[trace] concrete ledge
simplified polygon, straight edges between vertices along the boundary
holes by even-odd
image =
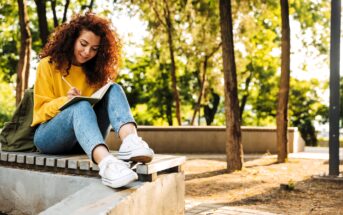
[[[74,176],[12,168],[4,167],[0,166],[0,210],[6,213],[27,214],[47,214],[51,215],[58,214],[125,214],[131,215],[138,214],[184,214],[184,176],[183,172],[177,173],[159,175],[155,181],[151,182],[143,182],[137,181],[121,189],[113,189],[101,184],[101,180],[98,178]]]
[[[92,184],[88,186],[41,213],[43,215],[57,215],[72,214],[92,215],[97,214],[123,214],[134,215],[138,214],[147,215],[154,214],[173,215],[184,214],[184,175],[177,173],[160,176],[154,183],[132,183],[127,189],[114,191],[113,189],[97,184]]]
[[[226,133],[226,128],[223,126],[178,126],[174,127],[162,126],[138,126],[139,135],[143,137],[144,140],[148,142],[151,148],[153,148],[156,153],[225,153]],[[242,127],[242,139],[243,149],[245,153],[277,153],[276,132],[276,127]],[[288,129],[288,141],[289,139],[288,150],[291,153],[304,151],[304,143],[297,128],[292,127]],[[118,150],[121,141],[113,131],[107,136],[106,142],[112,150]]]
[[[64,175],[47,173],[14,168],[9,168],[0,166],[0,210],[4,212],[10,212],[14,210],[22,212],[18,214],[36,214],[53,205],[88,185],[94,183],[101,183],[101,181],[97,178]]]

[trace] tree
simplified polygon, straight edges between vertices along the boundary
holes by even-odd
[[[55,27],[57,27],[59,24],[59,22],[56,11],[56,0],[50,0],[51,8],[53,14],[54,26]],[[67,15],[68,9],[70,2],[70,0],[66,0],[64,5],[64,9],[63,14],[62,23],[64,23],[67,19]],[[93,5],[93,1],[92,0],[91,5]],[[38,9],[38,3],[37,5],[37,11]],[[38,0],[34,0],[36,1]],[[38,13],[39,15],[39,12]]]
[[[139,7],[139,13],[142,15],[143,19],[147,21],[148,25],[151,35],[149,43],[152,41],[157,44],[158,48],[161,49],[161,55],[165,62],[169,64],[171,80],[171,86],[173,94],[173,101],[175,105],[175,115],[179,126],[182,122],[181,111],[180,87],[178,86],[179,78],[177,74],[178,71],[176,55],[176,52],[179,48],[177,44],[178,41],[176,25],[180,22],[176,20],[175,17],[179,17],[184,9],[184,1],[169,1],[165,0],[161,1],[153,0],[132,0],[134,1],[123,0],[122,2],[128,5],[129,8],[134,11],[138,11],[134,6],[134,5]]]
[[[221,49],[220,34],[218,2],[210,0],[200,0],[196,1],[190,1],[182,12],[180,20],[181,26],[186,26],[180,29],[183,31],[179,33],[181,42],[178,44],[182,51],[183,52],[178,52],[180,58],[186,57],[187,61],[184,65],[178,66],[185,71],[181,77],[180,85],[183,105],[188,107],[190,104],[193,109],[193,113],[190,119],[190,125],[194,124],[196,116],[200,117],[200,108],[208,106],[207,103],[209,103],[208,99],[211,95],[214,82],[216,80],[220,82],[218,75],[213,75],[213,69],[217,67],[216,61],[214,59],[219,57],[220,53],[217,52]],[[186,117],[189,121],[190,114]],[[216,90],[220,89],[219,85]],[[206,112],[204,112],[205,117],[206,119]]]
[[[126,58],[125,65],[126,70],[130,73],[123,72],[119,77],[117,81],[122,85],[126,93],[130,105],[133,109],[133,114],[138,124],[145,125],[152,125],[158,123],[158,121],[163,121],[168,123],[169,126],[173,124],[172,112],[173,94],[170,85],[170,64],[165,63],[161,58],[161,50],[153,46],[149,42],[149,49],[147,46],[143,55],[137,57],[132,61]]]
[[[179,92],[177,88],[177,84],[176,69],[177,71],[175,60],[174,41],[173,37],[174,33],[174,28],[172,18],[172,12],[170,8],[169,4],[167,0],[163,0],[160,4],[162,12],[162,16],[159,12],[158,9],[159,9],[157,4],[160,1],[150,0],[149,1],[154,11],[157,18],[162,26],[164,26],[165,30],[167,34],[169,53],[170,54],[171,66],[170,70],[171,74],[172,85],[174,101],[175,101],[176,115],[177,120],[179,125],[181,125],[180,99]]]
[[[287,150],[288,140],[288,99],[289,95],[290,75],[290,34],[289,17],[289,13],[288,0],[280,0],[281,7],[282,27],[282,39],[281,62],[281,75],[279,85],[279,89],[277,109],[277,135],[278,157],[278,162],[285,162],[287,158],[288,148]]]
[[[202,73],[200,81],[200,88],[197,102],[196,102],[192,118],[190,124],[191,125],[193,125],[197,112],[200,112],[201,102],[203,97],[205,93],[205,83],[207,79],[207,68],[209,59],[217,52],[221,45],[221,43],[210,53],[209,54],[205,53],[204,59],[202,63]],[[213,120],[214,116],[215,112],[216,114],[216,109],[219,103],[219,101],[218,99],[218,103],[216,106],[213,110],[215,110],[213,114],[212,120],[208,120],[206,119],[207,125],[210,125]],[[219,95],[218,98],[219,99]],[[206,118],[206,116],[204,117]]]
[[[30,64],[31,41],[31,33],[29,27],[29,21],[27,13],[27,7],[26,0],[18,0],[19,14],[19,22],[20,26],[21,38],[19,58],[17,69],[16,94],[16,104],[20,104],[19,103],[23,97],[24,91],[28,87],[28,83]]]
[[[275,80],[276,72],[278,68],[280,59],[272,53],[279,47],[280,37],[278,34],[279,30],[279,11],[278,4],[273,1],[267,0],[265,1],[239,1],[235,7],[238,11],[236,12],[237,20],[234,25],[237,35],[235,38],[236,49],[235,56],[236,64],[240,66],[237,69],[237,77],[242,125],[267,126],[265,125],[275,124],[275,109],[277,84],[275,84]],[[249,111],[244,110],[249,109]]]
[[[153,49],[148,49],[155,53],[155,48],[160,49],[156,51],[160,57],[164,62],[157,63],[160,65],[165,65],[164,68],[169,67],[170,83],[171,86],[173,97],[172,99],[175,105],[175,114],[178,125],[181,125],[182,121],[181,112],[181,101],[178,83],[179,79],[177,76],[177,61],[176,57],[177,43],[175,22],[174,18],[182,8],[179,4],[179,2],[162,0],[164,1],[150,0],[136,0],[130,1],[124,0],[119,2],[122,4],[126,4],[130,11],[134,13],[138,10],[133,6],[138,6],[139,11],[137,12],[141,14],[143,19],[147,21],[151,36],[144,41],[151,45],[151,41],[154,41]],[[159,75],[159,71],[157,69],[156,72],[155,77]],[[168,116],[168,123],[173,122],[169,120],[169,113]]]
[[[279,78],[278,71],[281,63],[281,59],[278,53],[281,49],[280,2],[271,0],[259,1],[232,1],[232,13],[235,38],[235,58],[237,78],[237,85],[240,104],[241,125],[267,126],[276,125],[276,108]],[[221,53],[210,54],[220,45],[219,6],[219,1],[208,0],[188,1],[168,1],[173,23],[173,40],[177,79],[177,85],[182,105],[181,110],[183,122],[187,120],[192,124],[197,118],[200,125],[200,106],[204,108],[206,121],[218,125],[223,125],[225,121],[224,104],[220,102],[217,113],[213,115],[215,109],[212,102],[211,89],[220,96],[220,101],[225,101],[222,79],[220,81],[222,65],[218,63]],[[149,100],[141,100],[142,93],[132,94],[131,100],[143,102],[137,105],[137,112],[144,112],[139,106],[146,105],[150,113],[160,113],[151,115],[150,119],[146,121],[146,116],[151,114],[141,114],[142,122],[164,124],[176,121],[175,112],[175,101],[171,106],[173,116],[170,116],[170,102],[166,100],[173,91],[171,77],[162,82],[160,78],[170,74],[171,62],[166,29],[158,20],[151,4],[152,0],[120,0],[116,5],[125,5],[122,10],[133,8],[134,15],[138,14],[147,26],[148,33],[144,42],[143,54],[136,57],[129,56],[133,63],[142,65],[140,74],[147,74],[151,77],[149,81],[138,80],[140,88],[148,89],[155,93],[149,93]],[[290,16],[294,18],[304,32],[314,32],[310,35],[316,35],[315,39],[304,37],[300,37],[301,41],[308,46],[319,44],[315,48],[325,51],[327,36],[320,29],[327,27],[327,2],[320,0],[315,2],[308,0],[291,0],[290,5]],[[292,125],[304,123],[303,126],[310,128],[309,124],[301,119],[297,120],[294,118],[304,116],[298,112],[292,117],[293,112],[288,112]],[[135,82],[135,73],[131,68],[125,67],[130,75],[125,83]],[[156,2],[157,12],[162,16],[164,1]],[[150,57],[156,48],[159,58]],[[296,69],[307,71],[305,59],[304,66]],[[142,55],[147,57],[148,63],[142,62]],[[314,138],[308,138],[311,142]],[[297,36],[301,36],[300,31]],[[128,37],[123,39],[128,41]],[[306,99],[312,99],[305,96]]]
[[[20,35],[20,29],[15,26],[19,26],[19,19],[17,18],[18,12],[18,5],[17,1],[10,1],[0,0],[0,39],[1,37],[0,44],[0,75],[2,80],[8,83],[12,83],[15,82],[15,78],[16,70],[18,62],[19,45]]]
[[[307,146],[317,146],[317,140],[316,133],[313,121],[325,121],[328,116],[328,110],[324,103],[318,94],[318,89],[323,88],[322,83],[316,79],[312,79],[309,81],[302,81],[292,78],[291,77],[290,84],[289,107],[288,111],[289,111],[290,126],[298,127],[301,135]]]
[[[47,15],[46,4],[46,0],[35,0],[37,14],[38,14],[39,32],[40,38],[42,42],[42,47],[46,43],[48,39],[49,33],[48,23],[46,13]],[[52,4],[53,6],[53,3]]]
[[[34,0],[34,1],[36,5],[36,11],[38,16],[39,32],[40,38],[42,42],[42,47],[47,42],[49,34],[50,34],[51,26],[51,24],[49,29],[49,23],[47,17],[48,13],[52,13],[53,21],[53,26],[54,28],[58,26],[58,25],[67,21],[67,15],[69,10],[72,10],[73,13],[79,13],[83,11],[85,9],[92,10],[94,6],[94,0],[91,0],[89,4],[87,0],[79,0],[77,4],[70,4],[70,0],[65,0],[64,5],[62,1],[52,0]],[[50,2],[51,10],[51,11],[47,9],[47,5],[46,7],[47,2]],[[63,12],[61,18],[58,17],[57,11]],[[63,7],[63,10],[58,10],[57,6],[58,7]]]
[[[0,120],[0,127],[1,129],[4,125],[4,123],[10,121],[10,120],[15,108],[15,103],[13,87],[11,86],[7,83],[1,80],[3,75],[1,73],[0,75]]]
[[[219,4],[220,14],[221,37],[222,39],[222,53],[223,63],[225,95],[226,127],[226,134],[227,140],[226,144],[227,162],[227,169],[229,172],[242,169],[243,165],[243,149],[241,141],[241,130],[240,126],[239,105],[238,97],[237,92],[237,86],[236,69],[234,53],[233,34],[232,23],[231,4],[231,0],[220,0],[220,6]]]
[[[204,116],[206,121],[206,125],[211,125],[213,121],[219,105],[220,100],[220,96],[216,93],[215,93],[213,89],[211,89],[210,98],[211,96],[210,103],[205,105],[204,106]]]

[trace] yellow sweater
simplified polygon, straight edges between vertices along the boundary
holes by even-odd
[[[49,63],[49,57],[41,59],[38,65],[36,79],[34,87],[34,104],[33,121],[31,127],[47,121],[56,116],[60,112],[59,108],[66,103],[68,99],[67,94],[70,88],[66,82],[62,80],[62,73],[56,69],[55,65]],[[72,65],[69,71],[69,75],[65,79],[73,86],[80,90],[83,96],[89,96],[93,94],[97,89],[89,85],[86,80],[86,76],[83,71],[82,67]]]

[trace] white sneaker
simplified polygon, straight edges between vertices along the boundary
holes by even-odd
[[[138,179],[138,175],[132,170],[129,168],[129,164],[117,159],[113,156],[111,155],[107,155],[99,164],[99,170],[100,168],[99,174],[102,178],[102,182],[103,184],[113,188],[118,188],[126,185]]]
[[[151,161],[154,155],[154,151],[150,148],[149,148],[148,144],[135,134],[129,134],[123,141],[119,149],[117,158],[123,160],[129,160],[137,162],[147,163]]]

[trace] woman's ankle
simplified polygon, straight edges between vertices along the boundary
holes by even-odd
[[[126,123],[128,124],[124,124],[120,129],[119,132],[119,136],[121,140],[124,140],[127,136],[131,134],[136,134],[137,136],[137,131],[136,126],[132,123]]]
[[[106,157],[110,154],[107,147],[103,144],[100,144],[96,146],[93,150],[92,157],[94,162],[98,164]]]

